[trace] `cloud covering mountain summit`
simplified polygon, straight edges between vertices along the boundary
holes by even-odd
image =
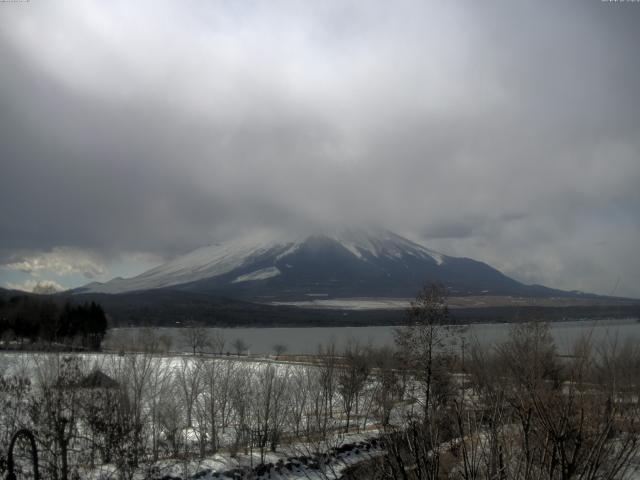
[[[115,294],[158,289],[167,289],[216,294],[262,302],[301,299],[313,297],[336,298],[363,297],[412,297],[425,283],[436,282],[446,285],[453,295],[485,294],[510,295],[546,295],[562,293],[539,287],[531,287],[509,278],[488,265],[471,259],[446,256],[384,229],[356,229],[350,228],[293,237],[271,232],[264,232],[201,248],[130,279],[115,279],[104,284],[91,283],[78,291],[82,293],[108,293]]]

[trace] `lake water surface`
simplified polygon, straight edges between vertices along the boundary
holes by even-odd
[[[317,353],[319,345],[334,342],[340,350],[351,338],[361,343],[377,346],[393,345],[395,327],[385,326],[373,326],[371,327],[324,327],[272,328],[224,328],[214,329],[223,334],[227,343],[225,350],[233,350],[230,344],[238,338],[243,340],[249,347],[250,353],[255,354],[272,353],[274,345],[281,344],[287,346],[287,353],[298,354],[308,354]],[[561,354],[569,353],[573,344],[584,335],[590,335],[594,341],[623,341],[627,339],[640,340],[640,323],[637,319],[592,320],[561,322],[551,324],[551,331]],[[506,339],[513,324],[472,324],[464,334],[467,342],[477,341],[482,345],[491,345]],[[182,329],[175,328],[157,328],[158,333],[172,337],[171,351],[188,351]],[[145,330],[138,328],[119,328],[108,331],[107,342],[115,346],[120,338],[129,338],[146,334]]]

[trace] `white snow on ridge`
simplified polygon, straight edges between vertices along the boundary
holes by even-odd
[[[239,276],[231,282],[236,283],[248,281],[253,281],[262,280],[274,277],[280,275],[281,271],[276,267],[268,267],[250,273]]]
[[[284,251],[278,255],[277,254],[276,260],[279,260],[293,253],[299,249],[302,243],[302,242],[298,241],[297,242],[291,243],[289,247]]]
[[[410,255],[425,258],[430,258],[440,265],[444,262],[444,256],[427,248],[423,245],[409,240],[387,230],[381,229],[343,229],[327,235],[328,237],[339,243],[358,258],[365,259],[364,253],[376,257],[401,258],[406,255]]]
[[[286,239],[281,236],[269,231],[263,231],[254,235],[242,237],[236,240],[215,244],[200,248],[150,270],[130,279],[115,279],[102,285],[91,285],[87,291],[98,293],[119,293],[131,291],[152,289],[187,283],[217,276],[227,273],[241,266],[246,262],[255,257],[270,251],[283,251],[290,247],[292,243],[285,243]]]

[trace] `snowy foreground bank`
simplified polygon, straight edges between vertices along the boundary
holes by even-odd
[[[339,393],[338,382],[341,377],[335,363],[323,366],[277,363],[266,359],[258,360],[140,354],[84,354],[0,353],[0,389],[4,390],[0,403],[0,434],[4,450],[12,431],[25,426],[39,432],[42,467],[59,467],[61,454],[67,455],[67,474],[90,479],[122,478],[123,469],[128,472],[126,478],[136,479],[339,478],[347,467],[381,455],[381,443],[376,439],[378,422],[375,398],[381,388],[373,375],[347,392]],[[63,433],[58,439],[59,424],[63,424]]]
[[[338,479],[342,477],[346,469],[384,454],[381,443],[375,438],[367,438],[356,433],[339,437],[339,446],[330,448],[325,454],[311,454],[310,446],[305,444],[290,445],[279,452],[266,453],[262,463],[259,454],[239,454],[233,457],[226,453],[220,453],[197,461],[189,460],[178,462],[173,460],[161,461],[150,467],[148,471],[140,474],[139,478],[157,478],[165,480],[176,480],[191,479],[210,480],[215,479],[226,480],[249,479],[261,480],[308,479]],[[104,465],[94,470],[86,472],[88,478],[102,479],[118,477],[116,467],[112,465]]]

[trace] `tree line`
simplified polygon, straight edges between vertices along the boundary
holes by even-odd
[[[387,455],[353,469],[345,478],[388,479],[532,480],[625,479],[636,470],[640,451],[640,348],[635,338],[612,338],[596,341],[590,331],[572,345],[568,353],[560,354],[547,322],[533,321],[514,325],[507,339],[488,348],[472,342],[467,348],[451,348],[451,341],[459,337],[460,327],[447,326],[446,292],[437,286],[430,286],[420,294],[409,310],[410,326],[397,332],[398,353],[415,378],[412,407],[404,410],[400,419],[383,433]]]
[[[17,295],[6,299],[0,299],[0,343],[5,348],[25,348],[25,343],[31,347],[35,344],[43,347],[72,348],[79,348],[93,350],[98,350],[106,333],[108,321],[102,306],[94,302],[78,304],[34,296],[26,295]]]

